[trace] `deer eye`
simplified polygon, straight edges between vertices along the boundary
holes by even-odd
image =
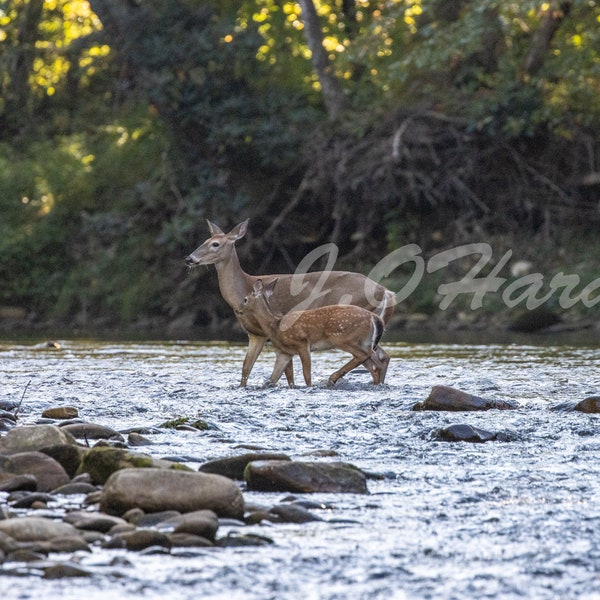
[[[220,247],[220,242],[216,241],[215,241],[211,243],[210,246],[212,249],[216,249]]]

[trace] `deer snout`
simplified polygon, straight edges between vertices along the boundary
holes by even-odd
[[[190,267],[195,266],[197,263],[196,259],[191,255],[188,255],[185,259],[185,264]]]

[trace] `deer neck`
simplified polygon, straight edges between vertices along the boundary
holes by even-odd
[[[224,260],[215,263],[218,279],[220,291],[224,299],[232,308],[236,309],[247,294],[252,288],[253,279],[249,275],[245,273],[241,267],[235,248],[233,248],[229,257]]]
[[[273,332],[275,332],[279,329],[279,325],[282,317],[280,315],[276,315],[268,305],[264,298],[260,298],[256,304],[254,315],[256,320],[264,331],[272,337]]]

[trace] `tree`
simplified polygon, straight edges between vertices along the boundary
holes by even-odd
[[[302,10],[302,17],[305,25],[304,30],[307,44],[311,52],[312,63],[321,85],[324,101],[330,118],[335,120],[346,105],[346,101],[343,90],[330,62],[328,55],[323,44],[323,34],[313,0],[299,0]]]
[[[29,121],[33,111],[29,81],[36,53],[35,45],[40,36],[38,29],[42,16],[44,0],[11,0],[7,5],[4,18],[7,22],[6,37],[1,43],[0,50],[0,65],[4,73],[1,80],[3,104],[0,100],[0,129],[4,136],[13,135],[21,130]]]

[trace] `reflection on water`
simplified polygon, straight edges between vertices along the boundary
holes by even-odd
[[[353,373],[333,391],[323,385],[345,357],[335,352],[315,352],[313,369],[317,387],[291,390],[285,387],[264,390],[258,385],[269,375],[274,355],[270,351],[261,355],[247,390],[237,388],[245,348],[242,344],[187,342],[127,343],[65,340],[58,351],[36,344],[0,343],[0,399],[22,400],[21,423],[36,423],[45,407],[74,404],[83,419],[121,429],[137,426],[155,426],[168,419],[182,416],[206,419],[216,428],[200,433],[166,430],[150,435],[154,444],[143,449],[156,457],[179,456],[195,469],[202,461],[242,452],[238,445],[251,444],[300,458],[319,449],[335,450],[338,456],[311,460],[345,460],[384,478],[369,480],[370,496],[318,495],[335,508],[321,513],[325,521],[298,525],[257,525],[246,529],[275,539],[274,547],[214,549],[155,556],[117,550],[99,550],[75,558],[95,573],[93,579],[47,581],[33,575],[1,578],[2,598],[102,598],[134,595],[145,598],[466,598],[592,598],[600,595],[600,462],[600,428],[597,416],[549,410],[554,406],[600,393],[597,346],[385,343],[392,358],[386,385],[374,388],[367,373]],[[478,413],[427,413],[410,411],[437,384],[451,385],[478,395],[517,401],[519,410]],[[462,422],[494,432],[506,432],[512,441],[473,445],[436,442],[431,437],[439,427]],[[243,492],[247,499],[270,504],[286,495]]]

